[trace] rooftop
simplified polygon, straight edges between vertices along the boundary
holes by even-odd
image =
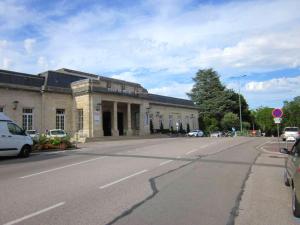
[[[7,87],[16,88],[22,87],[33,88],[36,90],[45,91],[51,91],[67,93],[72,93],[71,83],[74,82],[87,79],[96,80],[110,81],[113,83],[127,84],[133,86],[142,87],[140,84],[111,78],[83,72],[64,68],[58,70],[52,71],[51,70],[41,73],[37,75],[5,70],[0,70],[0,84],[2,87],[7,85]],[[164,103],[180,105],[189,106],[194,106],[193,102],[189,100],[171,97],[153,94],[148,94],[147,92],[138,96],[150,101],[160,103]],[[120,94],[119,92],[114,94]]]

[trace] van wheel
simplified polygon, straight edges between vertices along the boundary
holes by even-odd
[[[297,198],[295,190],[295,186],[293,189],[292,196],[292,208],[294,216],[299,218],[300,216],[300,206],[298,201]]]
[[[20,157],[26,158],[29,157],[31,149],[30,146],[26,145],[24,147],[23,145],[23,149],[22,147],[20,154]]]
[[[290,183],[288,179],[286,169],[284,172],[284,183],[286,186],[290,186]]]

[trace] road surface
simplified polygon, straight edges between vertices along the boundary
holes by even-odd
[[[54,224],[62,225],[125,224],[135,225],[152,224],[188,225],[201,224],[206,225],[233,224],[239,205],[245,183],[249,175],[251,167],[260,153],[257,147],[266,142],[267,138],[252,138],[241,137],[237,138],[171,138],[128,140],[90,143],[86,144],[79,150],[54,153],[37,153],[26,159],[0,159],[0,224],[10,225],[15,224],[29,225]]]

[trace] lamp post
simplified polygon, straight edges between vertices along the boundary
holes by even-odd
[[[241,94],[240,90],[241,88],[241,84],[240,79],[247,76],[248,75],[240,75],[242,76],[238,76],[239,80],[239,110],[240,124],[240,131],[241,133],[243,129],[242,120],[242,116],[241,101]]]

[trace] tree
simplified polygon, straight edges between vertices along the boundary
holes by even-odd
[[[276,135],[277,131],[277,129],[275,125],[273,120],[272,113],[273,108],[267,107],[261,107],[257,109],[254,114],[255,116],[255,120],[258,126],[261,131],[266,133],[267,136],[274,135]]]
[[[223,129],[227,130],[231,130],[233,126],[234,127],[237,128],[239,125],[239,119],[237,115],[231,112],[227,113],[226,113],[223,118],[221,122]]]
[[[189,133],[190,131],[190,127],[189,123],[187,123],[187,127],[186,132]]]
[[[226,112],[232,112],[237,115],[240,115],[239,100],[239,93],[234,92],[233,90],[229,89],[228,91],[227,89],[227,94],[231,101],[230,109]],[[252,120],[251,116],[251,112],[249,109],[249,107],[246,100],[243,95],[240,96],[241,100],[241,106],[242,120],[247,122],[251,122]]]
[[[297,97],[296,97],[291,101],[286,101],[284,102],[283,111],[284,112],[283,123],[286,126],[295,126],[300,127],[300,96]]]
[[[207,115],[215,117],[219,120],[221,119],[226,111],[230,110],[230,106],[233,104],[225,88],[222,84],[216,71],[210,68],[205,70],[199,70],[193,80],[195,83],[190,93],[187,93],[191,100],[196,103],[199,108],[201,114]]]

